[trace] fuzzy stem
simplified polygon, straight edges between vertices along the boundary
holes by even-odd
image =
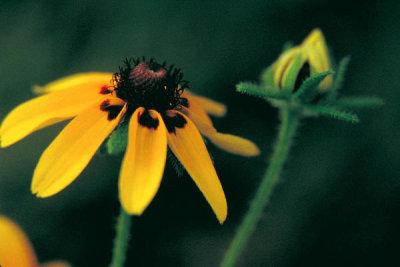
[[[123,267],[125,262],[127,249],[130,236],[131,216],[126,213],[122,207],[121,207],[119,216],[117,220],[116,231],[116,236],[114,240],[114,244],[112,256],[112,260],[110,266],[111,267]]]
[[[299,112],[295,110],[291,110],[288,106],[281,107],[281,124],[276,145],[274,149],[268,170],[266,172],[247,213],[242,223],[238,229],[234,238],[220,266],[223,267],[230,267],[234,265],[254,230],[259,219],[272,194],[274,188],[279,181],[280,174],[283,166],[287,158],[289,150],[299,122],[300,116]]]

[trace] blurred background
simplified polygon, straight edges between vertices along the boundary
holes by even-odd
[[[398,257],[400,194],[399,148],[400,76],[397,68],[400,61],[399,1],[297,0],[199,1],[12,1],[2,0],[0,4],[0,120],[17,104],[32,98],[31,87],[36,84],[41,85],[70,74],[91,71],[116,71],[124,58],[144,56],[175,64],[182,69],[192,91],[225,103],[229,111],[225,118],[213,120],[218,130],[250,138],[259,145],[263,154],[255,159],[235,156],[208,145],[227,197],[229,209],[227,221],[221,227],[207,203],[188,175],[177,176],[171,164],[167,164],[162,184],[158,194],[142,216],[134,219],[127,266],[218,266],[243,216],[267,166],[278,124],[277,111],[264,101],[235,93],[235,84],[244,80],[257,81],[262,70],[276,59],[287,40],[298,44],[315,27],[321,28],[337,60],[347,55],[352,55],[342,95],[370,95],[382,97],[387,104],[378,109],[359,111],[360,124],[352,124],[327,118],[304,120],[300,129],[280,183],[274,193],[272,199],[237,266],[393,266]],[[11,147],[0,150],[0,213],[11,217],[23,227],[32,241],[40,262],[61,258],[76,266],[107,266],[110,260],[114,226],[119,210],[117,183],[122,156],[96,155],[76,181],[60,193],[48,199],[37,199],[30,191],[32,174],[40,155],[66,123],[61,123],[31,135]]]

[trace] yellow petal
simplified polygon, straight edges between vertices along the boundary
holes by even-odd
[[[167,152],[167,131],[160,114],[153,110],[146,111],[144,108],[138,108],[131,117],[129,125],[129,135],[127,149],[123,161],[120,174],[119,185],[120,197],[121,203],[127,213],[131,214],[140,215],[147,207],[153,199],[159,188],[164,170]]]
[[[182,106],[181,108],[181,112],[190,118],[190,120],[194,123],[197,128],[203,135],[208,136],[216,133],[217,131],[214,127],[205,121],[202,116],[190,109]]]
[[[227,215],[227,205],[223,189],[221,185],[207,150],[199,132],[191,120],[183,114],[177,111],[168,111],[165,123],[169,131],[168,136],[168,143],[172,151],[186,169],[214,211],[221,225],[225,220]],[[173,122],[178,127],[172,127]]]
[[[323,52],[325,48],[322,47],[324,46],[321,42],[316,44],[316,48],[322,56],[321,57],[322,64],[323,68],[323,71],[326,71],[330,69],[331,68],[329,58],[329,54],[328,56],[327,52]],[[333,81],[333,77],[332,75],[328,75],[320,84],[319,87],[321,91],[325,91],[329,89],[332,85]]]
[[[252,156],[256,156],[260,154],[260,151],[257,146],[252,142],[244,138],[236,136],[229,134],[217,133],[211,136],[207,136],[211,142],[212,142],[217,146],[222,149],[231,153],[239,155],[251,157]]]
[[[301,45],[304,46],[310,44],[312,44],[319,41],[324,39],[322,32],[319,28],[316,28],[307,36]]]
[[[314,44],[309,44],[304,47],[306,54],[309,60],[310,64],[316,71],[316,73],[319,73],[325,71],[321,56],[321,55],[317,49],[316,48]]]
[[[35,98],[18,106],[8,114],[1,125],[0,129],[1,147],[6,147],[18,141],[37,130],[50,125],[73,117],[102,99],[106,97],[106,95],[100,93],[102,87],[91,87],[87,88],[75,88],[67,90],[58,91]]]
[[[100,102],[83,112],[70,122],[44,152],[41,157],[34,173],[31,189],[38,197],[47,197],[57,193],[70,184],[82,171],[87,165],[104,140],[118,124],[126,109],[125,105],[116,116],[110,117],[111,113],[104,109],[100,108]],[[101,106],[104,106],[105,100]]]
[[[317,28],[312,31],[306,38],[301,45],[303,50],[305,50],[310,60],[310,64],[316,69],[317,73],[329,70],[330,69],[329,54],[325,39],[323,35],[321,30]]]
[[[329,53],[325,42],[326,41],[322,40],[321,41],[316,43],[315,46],[315,48],[319,53],[321,57],[321,59],[320,57],[323,67],[324,71],[325,71],[331,68],[330,63],[329,57]],[[328,77],[330,77],[329,75]]]
[[[183,106],[190,110],[192,112],[199,116],[204,122],[211,126],[213,125],[211,120],[207,113],[195,100],[192,95],[185,93],[182,95],[187,101],[187,106]],[[183,109],[182,111],[186,116],[186,109]]]
[[[314,44],[312,44],[306,45],[304,48],[306,52],[313,70],[315,70],[314,74],[320,73],[329,70],[330,66],[329,60],[329,56],[326,51],[321,41],[318,42]],[[323,81],[320,83],[319,88],[322,91],[329,89],[332,84],[333,80],[332,75],[328,75],[330,76],[325,77]]]
[[[71,267],[71,265],[63,261],[50,261],[52,262],[48,262],[40,265],[40,267]]]
[[[72,75],[59,79],[48,84],[44,86],[35,86],[33,90],[35,94],[41,94],[46,93],[68,89],[75,88],[79,87],[81,90],[85,90],[89,87],[100,88],[103,86],[108,86],[113,77],[113,73],[92,72],[88,73],[81,73]]]
[[[37,267],[38,263],[36,258],[32,247],[27,237],[19,226],[17,225],[9,219],[3,216],[0,216],[0,265],[6,267],[10,266],[11,267]]]
[[[311,66],[316,71],[311,74],[320,73],[329,70],[331,67],[328,49],[326,44],[325,39],[320,29],[314,29],[309,35],[303,42],[301,46],[307,55]],[[332,76],[329,75],[320,83],[319,88],[322,91],[329,89],[332,84],[333,80]]]
[[[252,142],[246,139],[236,136],[229,134],[225,134],[217,132],[215,128],[203,121],[201,117],[187,108],[182,107],[182,112],[190,118],[194,123],[200,131],[205,136],[218,147],[231,153],[246,156],[255,156],[260,154],[260,151],[257,146]]]
[[[289,65],[297,55],[301,52],[299,48],[297,47],[293,47],[282,54],[277,60],[274,64],[274,77],[273,75],[274,82],[277,86],[282,87],[282,81],[284,80],[283,76],[287,73],[286,69],[287,70]]]
[[[227,111],[226,106],[223,104],[215,101],[208,98],[196,95],[191,92],[188,92],[188,90],[184,90],[186,91],[181,95],[184,97],[190,97],[191,100],[194,101],[209,114],[219,117],[221,117],[225,115]]]

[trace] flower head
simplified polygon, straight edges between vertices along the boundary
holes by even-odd
[[[314,29],[303,42],[302,44],[288,49],[282,53],[273,65],[273,77],[274,85],[281,90],[292,91],[296,91],[304,80],[309,77],[316,74],[328,71],[331,67],[328,51],[325,40],[322,33],[319,29]],[[332,84],[332,76],[327,76],[319,85],[319,89],[321,92],[329,89]]]
[[[223,105],[183,90],[188,86],[179,69],[160,64],[153,60],[125,60],[125,65],[116,73],[83,73],[60,79],[45,86],[35,88],[36,92],[45,94],[22,104],[14,109],[4,120],[0,129],[1,146],[6,147],[18,141],[33,132],[42,128],[67,119],[74,118],[43,153],[35,169],[31,189],[38,197],[46,197],[56,194],[67,186],[81,173],[100,146],[118,125],[125,123],[129,124],[128,142],[120,173],[119,190],[121,204],[129,214],[141,214],[149,204],[158,190],[163,174],[167,153],[167,145],[186,169],[209,203],[221,223],[225,220],[227,213],[227,205],[223,190],[200,133],[204,135],[217,146],[232,153],[248,156],[260,154],[257,146],[245,139],[235,136],[217,132],[208,115],[224,116],[226,110]]]
[[[40,267],[38,266],[47,267],[67,267],[71,266],[64,262],[58,261],[54,261],[50,262],[40,265],[38,262],[31,244],[29,240],[21,228],[8,218],[4,216],[0,215],[0,262],[1,266],[8,267]]]
[[[300,112],[303,117],[327,116],[351,122],[359,122],[358,115],[348,110],[378,106],[383,104],[382,99],[375,97],[339,97],[339,93],[344,81],[344,77],[350,57],[345,57],[338,62],[337,66],[333,69],[326,44],[322,32],[318,29],[314,29],[305,39],[300,45],[292,47],[290,44],[285,44],[283,52],[274,63],[273,63],[261,74],[261,83],[257,84],[253,82],[241,82],[236,87],[238,92],[252,95],[263,98],[280,109],[288,107],[295,112]]]

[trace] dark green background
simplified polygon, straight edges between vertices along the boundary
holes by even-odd
[[[278,186],[247,248],[240,259],[239,266],[392,266],[398,257],[400,194],[399,159],[399,98],[400,26],[398,1],[292,1],[288,0],[210,1],[4,1],[0,2],[0,120],[17,104],[34,97],[30,90],[34,84],[42,84],[73,73],[91,71],[116,71],[125,57],[145,56],[175,64],[183,70],[192,90],[227,104],[229,111],[225,119],[214,119],[217,129],[253,139],[262,150],[262,156],[255,158],[233,156],[210,145],[209,150],[215,160],[215,166],[226,193],[229,209],[227,222],[221,227],[204,198],[188,176],[178,177],[169,163],[159,192],[143,216],[134,219],[127,266],[217,266],[248,206],[266,168],[278,125],[277,111],[263,101],[235,93],[235,84],[243,80],[257,80],[261,71],[278,56],[284,43],[289,40],[298,43],[315,27],[321,27],[336,58],[352,55],[342,95],[373,95],[382,97],[386,103],[382,108],[359,112],[361,123],[354,124],[328,119],[307,119],[302,123],[281,182]],[[35,133],[9,148],[0,150],[0,212],[16,220],[27,231],[41,262],[53,259],[64,259],[76,266],[106,266],[109,262],[116,217],[118,213],[117,183],[121,157],[97,155],[73,184],[55,196],[47,199],[38,199],[30,193],[31,176],[40,154],[63,127],[63,123]]]

